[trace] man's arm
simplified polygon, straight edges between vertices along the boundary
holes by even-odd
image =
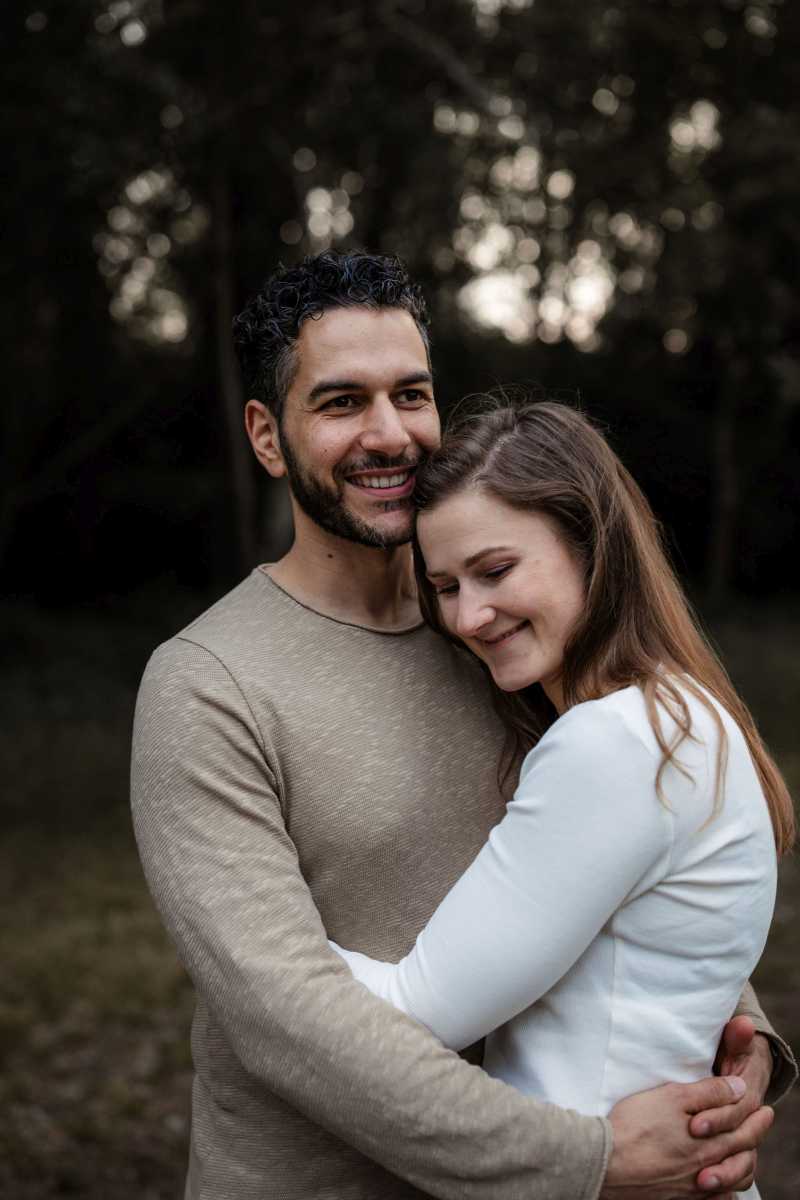
[[[597,1194],[611,1145],[608,1123],[535,1102],[459,1059],[414,1022],[374,999],[329,950],[322,924],[299,867],[297,852],[285,825],[269,751],[246,700],[224,666],[203,648],[177,638],[155,653],[141,686],[134,732],[132,800],[136,834],[147,878],[163,919],[196,986],[214,1012],[243,1068],[268,1090],[375,1161],[432,1195],[490,1200],[535,1200],[536,1196],[588,1200]]]
[[[222,664],[204,649],[178,638],[156,653],[146,672],[137,706],[132,777],[134,819],[143,863],[158,906],[197,987],[209,1003],[246,1071],[305,1115],[387,1168],[434,1196],[500,1200],[596,1200],[611,1151],[609,1123],[532,1101],[459,1059],[415,1023],[371,997],[329,951],[320,918],[300,872],[296,850],[286,830],[266,745],[246,700]],[[621,1130],[614,1158],[625,1157],[615,1177],[635,1169],[646,1182],[628,1192],[631,1197],[655,1196],[659,1178],[675,1181],[674,1196],[701,1195],[688,1180],[698,1166],[751,1149],[763,1134],[763,1118],[754,1113],[734,1134],[694,1142],[687,1131],[683,1097],[664,1089],[663,1099],[628,1101],[644,1104],[654,1127],[646,1168],[634,1167],[638,1155]],[[691,1086],[700,1109],[725,1103],[727,1084],[718,1079]]]

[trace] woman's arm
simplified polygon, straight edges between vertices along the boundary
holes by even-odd
[[[532,1004],[566,973],[638,883],[654,869],[658,876],[667,868],[672,842],[672,816],[655,797],[656,758],[619,713],[599,702],[579,706],[563,716],[526,760],[514,799],[477,858],[441,903],[409,954],[397,965],[377,962],[354,952],[340,951],[357,979],[383,998],[422,1023],[453,1049],[467,1046]]]

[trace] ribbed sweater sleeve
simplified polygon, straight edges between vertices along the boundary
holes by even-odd
[[[771,1082],[765,1097],[765,1103],[773,1105],[780,1101],[798,1080],[798,1065],[791,1047],[774,1029],[763,1011],[755,992],[751,985],[747,983],[733,1016],[745,1015],[752,1020],[757,1031],[768,1038],[774,1050],[774,1061]]]

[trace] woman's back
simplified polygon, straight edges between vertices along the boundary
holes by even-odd
[[[774,906],[776,859],[771,819],[746,745],[737,724],[719,709],[728,740],[721,809],[713,816],[718,727],[707,707],[684,689],[692,720],[692,737],[683,740],[676,757],[687,773],[670,764],[663,775],[663,804],[656,793],[655,776],[662,757],[639,688],[631,687],[567,711],[526,759],[513,805],[532,816],[553,804],[566,834],[561,847],[531,858],[528,869],[542,875],[535,892],[546,883],[565,910],[584,910],[626,880],[626,891],[589,944],[537,1001],[487,1038],[486,1070],[525,1091],[583,1112],[606,1114],[621,1097],[668,1080],[689,1081],[709,1074],[722,1026],[734,1010],[741,990],[762,952]],[[561,961],[574,943],[566,929]],[[672,732],[668,717],[660,710],[667,742]],[[530,921],[549,919],[545,911],[528,913]],[[571,925],[554,914],[554,926]]]

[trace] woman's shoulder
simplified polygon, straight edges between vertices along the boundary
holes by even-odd
[[[670,846],[673,836],[673,815],[657,800],[656,781],[659,760],[656,743],[650,741],[644,699],[637,688],[629,688],[573,706],[551,726],[523,763],[514,803],[528,814],[550,813],[569,836],[597,836],[597,824],[613,819],[620,837],[660,851]]]
[[[526,758],[522,768],[522,776],[543,760],[562,759],[583,773],[590,773],[607,765],[616,768],[636,766],[650,770],[659,748],[649,723],[643,694],[638,686],[629,686],[596,699],[575,704],[556,720]]]
[[[596,738],[603,743],[610,738],[624,743],[638,741],[660,757],[661,751],[653,729],[653,724],[642,686],[632,685],[609,693],[602,697],[574,705],[552,726],[551,730],[569,731],[573,737],[579,730],[583,736]],[[662,687],[656,687],[654,694],[654,711],[668,742],[675,731],[677,717],[683,726],[685,720],[693,739],[702,742],[715,741],[722,727],[729,736],[738,729],[734,720],[719,702],[696,681],[665,673]]]
[[[710,760],[716,753],[720,735],[723,728],[729,742],[736,744],[738,729],[728,713],[698,685],[670,675],[663,681],[670,686],[655,694],[654,705],[660,736],[656,733],[643,689],[637,685],[627,686],[595,699],[575,704],[556,720],[523,762],[523,774],[544,757],[566,759],[582,772],[589,772],[602,766],[634,767],[655,773],[663,759],[663,743],[670,744],[675,740],[681,741],[681,759],[687,759],[686,765],[704,774]],[[681,739],[676,716],[683,727],[685,717],[690,736]]]
[[[625,744],[633,742],[648,744],[647,733],[650,727],[644,695],[639,685],[632,685],[609,693],[601,697],[576,704],[566,711],[551,728],[555,731],[560,725],[562,730],[574,737],[578,732],[592,743],[606,745],[610,742]]]

